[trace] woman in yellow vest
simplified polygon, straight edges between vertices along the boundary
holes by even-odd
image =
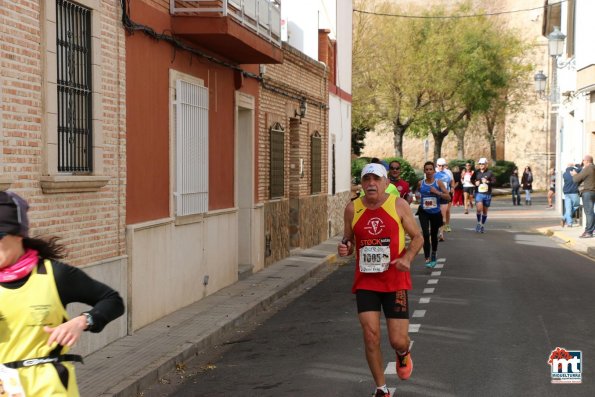
[[[65,256],[64,247],[58,243],[56,236],[46,240],[28,237],[28,202],[12,192],[0,192],[0,380],[8,395],[45,396],[79,396],[73,361],[83,361],[79,355],[68,354],[68,349],[78,341],[83,331],[100,332],[106,324],[123,314],[124,308],[122,299],[118,293],[109,287],[91,278],[81,270],[58,261]],[[91,306],[90,310],[70,319],[65,308],[67,303],[80,302]]]

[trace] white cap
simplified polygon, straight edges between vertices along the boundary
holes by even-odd
[[[372,163],[365,165],[363,169],[362,170],[361,175],[362,179],[366,174],[370,174],[371,173],[376,175],[380,177],[387,177],[387,173],[386,169],[383,164],[375,163]]]
[[[483,157],[479,159],[478,164],[487,164],[487,159],[484,157]]]
[[[445,159],[443,158],[439,158],[436,163],[438,165],[446,165],[447,163]]]

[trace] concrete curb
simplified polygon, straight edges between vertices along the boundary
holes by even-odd
[[[80,394],[86,396],[106,396],[137,397],[140,392],[153,384],[166,374],[176,368],[178,364],[192,359],[201,351],[215,343],[218,337],[248,321],[257,314],[268,308],[277,300],[295,289],[312,277],[324,270],[327,265],[336,265],[348,261],[350,257],[338,258],[337,254],[329,254],[330,249],[336,250],[337,239],[330,239],[318,246],[301,251],[270,266],[189,306],[167,316],[141,329],[133,335],[125,337],[92,354],[85,358],[87,364],[77,368],[78,378],[84,380],[79,383]],[[155,350],[151,350],[151,345],[155,345]]]

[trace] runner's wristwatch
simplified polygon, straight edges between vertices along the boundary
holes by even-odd
[[[93,318],[91,314],[88,312],[84,312],[81,314],[85,316],[87,328],[86,327],[85,331],[89,331],[90,329],[94,324]]]

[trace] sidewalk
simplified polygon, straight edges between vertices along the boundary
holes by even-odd
[[[176,367],[176,364],[190,360],[200,351],[211,344],[217,337],[270,306],[273,302],[330,265],[334,265],[346,261],[336,255],[339,238],[332,238],[317,246],[300,251],[252,275],[197,302],[179,310],[141,329],[130,336],[125,337],[84,358],[85,365],[77,365],[77,377],[81,396],[130,396],[137,397],[139,392],[156,382],[160,377]]]
[[[579,225],[571,228],[566,227],[562,227],[558,224],[557,226],[542,228],[536,230],[543,234],[554,237],[562,241],[565,246],[572,250],[589,256],[595,259],[595,238],[589,238],[583,239],[578,237],[585,231],[583,227]]]

